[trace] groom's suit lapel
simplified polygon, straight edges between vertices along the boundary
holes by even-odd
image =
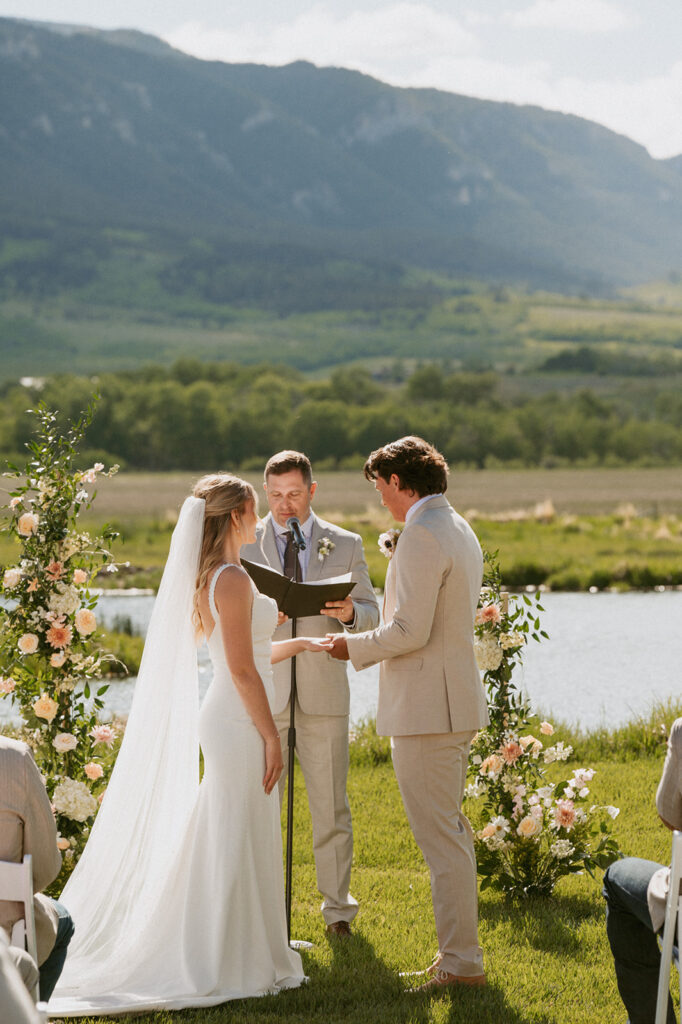
[[[318,544],[325,532],[315,514],[311,513],[313,516],[313,526],[311,535],[309,556],[306,576],[304,580],[309,581],[319,580],[323,578],[322,573],[324,565],[324,560],[321,561],[318,556]]]

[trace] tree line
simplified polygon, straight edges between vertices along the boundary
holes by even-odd
[[[602,398],[589,391],[505,396],[501,377],[493,372],[454,372],[434,363],[420,366],[405,380],[377,380],[362,366],[338,368],[326,379],[313,380],[294,368],[272,365],[244,366],[232,363],[206,363],[184,358],[169,368],[155,366],[132,372],[117,372],[90,379],[66,374],[48,378],[40,390],[15,384],[4,385],[0,410],[0,455],[17,461],[30,434],[33,419],[25,411],[40,398],[64,420],[78,416],[96,390],[101,398],[86,441],[91,452],[132,469],[156,470],[260,467],[271,453],[286,446],[305,450],[320,469],[354,466],[373,449],[405,433],[417,433],[434,442],[454,466],[664,465],[682,463],[682,394],[675,390],[661,391],[646,408],[629,408],[613,398]]]

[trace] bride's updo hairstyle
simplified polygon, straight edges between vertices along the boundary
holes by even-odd
[[[204,631],[199,611],[199,596],[213,570],[224,562],[224,544],[229,531],[234,529],[232,511],[241,514],[252,501],[257,511],[258,503],[256,491],[250,483],[236,476],[225,473],[217,473],[204,476],[196,484],[192,493],[195,498],[204,499],[205,505],[203,535],[194,598],[194,608],[192,619],[198,636]]]

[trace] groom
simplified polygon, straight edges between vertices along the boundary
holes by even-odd
[[[353,847],[352,820],[346,792],[348,765],[349,690],[346,668],[324,655],[297,655],[296,752],[305,778],[313,829],[313,846],[318,887],[323,896],[322,912],[330,937],[347,938],[350,934],[350,925],[359,907],[349,890]],[[379,623],[379,608],[369,577],[360,537],[317,517],[310,507],[317,488],[309,459],[302,453],[284,450],[271,457],[265,468],[265,488],[270,512],[258,527],[256,543],[243,547],[241,556],[305,581],[321,580],[351,572],[356,587],[344,601],[329,602],[321,615],[299,620],[299,635],[324,636],[327,632],[360,631],[374,628]],[[285,769],[279,783],[280,800],[284,793],[288,752],[289,703],[291,683],[289,661],[274,665],[275,703],[272,709],[281,739]],[[307,548],[296,555],[289,538],[286,522],[292,516],[298,517]],[[291,636],[291,624],[287,621],[274,632],[276,641]]]
[[[440,952],[430,967],[420,973],[426,978],[419,990],[437,992],[456,985],[480,986],[486,983],[477,935],[477,877],[472,828],[461,810],[470,744],[475,732],[488,723],[486,700],[473,649],[474,620],[482,579],[482,553],[473,531],[444,498],[448,469],[442,454],[420,437],[407,436],[371,453],[363,469],[367,478],[373,481],[383,504],[397,521],[405,523],[387,570],[383,626],[366,633],[335,637],[332,657],[351,660],[358,671],[381,661],[377,723],[378,734],[390,735],[394,768],[411,829],[430,869],[432,898]]]

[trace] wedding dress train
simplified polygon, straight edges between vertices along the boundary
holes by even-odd
[[[284,901],[280,820],[277,786],[268,796],[263,791],[264,756],[262,739],[248,715],[229,674],[213,593],[221,567],[213,578],[208,599],[216,624],[207,644],[215,673],[199,714],[198,729],[205,771],[180,843],[172,853],[165,882],[157,887],[153,905],[145,907],[145,923],[135,934],[123,936],[127,952],[121,961],[113,947],[123,937],[103,935],[91,943],[86,934],[69,959],[48,1011],[55,1017],[160,1008],[173,1009],[214,1005],[227,1000],[260,995],[299,985],[305,980],[299,955],[288,946]],[[255,591],[252,614],[252,633],[255,664],[272,700],[271,638],[278,618],[275,601]],[[77,936],[79,928],[77,907],[73,908]],[[68,886],[61,900],[69,907]]]

